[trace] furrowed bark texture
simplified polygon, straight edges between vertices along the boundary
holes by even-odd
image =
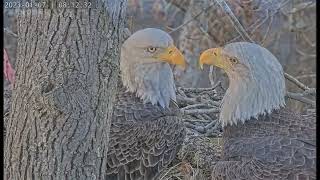
[[[43,9],[23,10],[19,11],[18,32],[18,51],[16,67],[17,76],[12,99],[12,112],[6,127],[7,131],[5,145],[5,170],[4,179],[12,180],[21,179],[104,179],[106,169],[108,144],[108,135],[111,122],[112,111],[119,71],[119,58],[125,14],[126,0],[113,1],[107,0],[107,8],[99,4],[96,9]]]

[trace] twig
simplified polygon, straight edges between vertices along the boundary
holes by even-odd
[[[212,121],[205,126],[197,125],[190,123],[186,121],[185,122],[186,127],[194,130],[200,133],[204,134],[204,133],[208,134],[212,134],[216,129],[217,131],[220,126],[221,128],[221,126],[220,122],[216,119],[214,120],[210,120]]]
[[[217,128],[221,128],[221,124],[219,120],[217,120],[213,127],[208,128],[206,134],[207,136],[211,134],[215,131],[219,129]]]
[[[302,38],[312,47],[316,47],[316,43],[312,43],[310,39],[307,37],[305,33],[302,33]]]
[[[309,54],[305,53],[299,49],[297,48],[295,49],[297,53],[303,56],[311,58],[316,58],[316,54]]]
[[[198,102],[196,98],[191,98],[182,96],[178,94],[177,97],[177,101],[179,106],[182,107],[180,106],[185,106],[190,104],[194,104]]]
[[[315,96],[316,94],[316,88],[311,88],[308,90],[306,90],[302,93],[304,96],[309,95]]]
[[[268,35],[271,28],[271,27],[273,20],[273,16],[271,16],[270,19],[270,21],[267,28],[266,32],[262,41],[262,45],[263,47],[266,40],[267,36]]]
[[[203,13],[210,9],[214,4],[211,4],[211,5],[207,7],[207,8],[203,10],[199,13],[194,16],[189,20],[178,26],[178,27],[174,28],[166,27],[171,30],[169,33],[170,34],[176,31],[177,31],[186,25],[193,21]]]
[[[207,88],[188,88],[178,87],[183,91],[189,93],[200,93],[206,91],[211,91],[213,90],[221,84],[221,83],[220,81],[216,83],[213,87]]]
[[[253,33],[261,26],[271,17],[273,17],[276,13],[277,15],[277,12],[289,2],[291,1],[289,0],[287,0],[278,7],[270,14],[272,15],[269,15],[269,9],[266,9],[266,14],[264,18],[260,21],[259,20],[257,21],[248,28],[247,30],[251,32],[252,33]],[[232,42],[236,40],[242,36],[238,36],[229,41],[230,42]]]
[[[182,120],[190,123],[209,123],[213,120],[208,120],[198,119],[184,119]]]
[[[306,104],[308,104],[312,106],[313,108],[316,107],[316,102],[302,96],[304,96],[304,95],[300,93],[295,93],[287,92],[286,97],[290,98],[291,99],[297,100]]]
[[[203,114],[217,113],[221,112],[216,108],[213,108],[209,109],[201,109],[185,110],[181,110],[183,114],[188,115]]]
[[[205,126],[205,129],[209,129],[216,125],[217,124],[217,120],[215,120],[211,122]]]
[[[293,14],[299,11],[303,10],[307,8],[312,8],[316,7],[316,3],[314,2],[304,2],[302,3],[301,3],[297,5],[289,12],[287,13]]]
[[[210,66],[209,73],[209,75],[208,75],[211,86],[214,87],[214,83],[213,70],[214,70],[213,66]]]
[[[208,30],[206,30],[201,26],[198,27],[203,34],[204,32],[204,36],[205,34],[208,38],[212,38],[212,37],[208,32]]]
[[[10,30],[11,29],[6,28],[2,28],[4,29],[4,33],[5,32],[10,35],[11,35],[16,38],[18,38],[18,35]]]
[[[165,177],[166,177],[167,174],[172,170],[177,167],[181,164],[183,163],[181,162],[178,163],[170,168],[160,179],[161,180]]]
[[[298,86],[300,88],[305,91],[310,89],[310,88],[306,86],[306,85],[302,83],[297,79],[290,75],[286,73],[284,75],[286,78],[287,79],[291,82]]]
[[[300,79],[309,78],[316,78],[316,74],[306,74],[304,75],[296,76],[296,79]]]
[[[195,130],[199,132],[200,133],[205,133],[206,131],[206,130],[203,126],[199,126],[186,122],[184,123],[187,128],[190,128]]]
[[[210,108],[214,108],[212,106],[205,104],[191,104],[193,105],[189,105],[183,108],[182,109],[182,110],[186,110],[194,108],[199,108],[203,107]]]
[[[230,8],[224,0],[215,0],[225,12],[227,14],[231,21],[234,26],[243,39],[247,41],[254,42],[251,38],[247,33],[241,24],[235,16],[231,9]]]

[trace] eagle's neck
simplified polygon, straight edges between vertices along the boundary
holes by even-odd
[[[166,63],[159,62],[157,63],[135,64],[128,65],[120,63],[121,74],[122,82],[129,92],[135,93],[138,97],[146,103],[152,103],[153,105],[158,104],[164,108],[169,107],[169,105],[171,100],[176,101],[176,97],[174,80],[172,71],[170,66]]]
[[[231,77],[229,76],[230,83],[222,102],[220,117],[220,121],[222,124],[222,126],[231,125],[235,125],[239,122],[243,123],[247,120],[252,118],[256,118],[260,115],[264,115],[271,112],[275,109],[279,109],[285,105],[285,101],[284,97],[285,93],[285,89],[284,80],[272,80],[275,82],[270,82],[266,79],[260,79],[258,80],[247,77],[242,78],[242,76],[235,76]]]

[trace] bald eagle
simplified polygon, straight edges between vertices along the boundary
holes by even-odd
[[[179,109],[175,103],[176,99],[175,86],[172,70],[169,64],[173,64],[185,66],[185,61],[183,56],[179,50],[174,46],[173,41],[169,34],[161,30],[152,28],[147,28],[136,32],[129,37],[122,45],[120,62],[121,78],[114,108],[107,159],[107,180],[151,180],[156,178],[160,171],[170,163],[175,157],[182,143],[186,133],[184,127]]]
[[[214,165],[212,175],[212,179],[236,180],[261,179],[316,179],[316,145],[315,116],[304,116],[293,112],[285,106],[285,95],[286,91],[284,73],[281,65],[273,54],[266,49],[254,43],[242,42],[228,44],[224,47],[208,49],[200,55],[199,64],[201,68],[204,64],[213,65],[224,70],[229,78],[229,86],[222,101],[221,110],[219,119],[224,129],[223,138],[224,143],[223,148],[223,159]]]

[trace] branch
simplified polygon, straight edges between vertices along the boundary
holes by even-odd
[[[181,87],[177,88],[185,92],[190,93],[199,93],[207,91],[211,91],[213,90],[220,85],[221,85],[221,82],[220,81],[216,83],[213,87],[207,88],[185,88]]]
[[[205,108],[203,107],[208,108],[213,108],[215,107],[206,104],[200,103],[202,104],[195,104],[189,105],[183,108],[180,109],[185,110],[200,108]]]
[[[288,80],[296,85],[301,89],[305,91],[311,89],[302,83],[297,79],[290,75],[286,73],[284,75],[286,78]]]
[[[185,123],[186,127],[194,130],[202,134],[207,134],[205,135],[209,136],[215,132],[215,131],[219,131],[220,128],[221,130],[221,124],[218,119],[214,119],[216,120],[208,121],[210,122],[206,125],[205,126],[201,125],[196,125],[189,122],[193,122],[191,121],[185,121]]]
[[[295,93],[287,92],[286,97],[288,97],[288,98],[296,100],[306,104],[311,105],[314,109],[316,106],[316,102],[307,98],[304,97],[304,94],[300,93]]]
[[[231,22],[243,39],[250,42],[254,42],[245,30],[241,24],[235,16],[231,9],[230,8],[224,0],[215,0],[225,12],[228,16],[231,21]]]
[[[184,115],[188,115],[203,114],[217,113],[221,112],[216,108],[212,108],[208,109],[198,109],[186,110],[182,110],[181,108],[181,110]]]
[[[271,18],[275,15],[276,15],[278,11],[288,3],[291,1],[289,0],[286,1],[277,7],[270,15],[269,13],[269,9],[266,9],[266,13],[265,17],[261,20],[260,19],[251,25],[248,27],[250,28],[246,29],[252,33],[254,32],[261,26],[270,18]],[[238,36],[234,38],[229,41],[230,42],[232,42],[236,40],[240,37],[242,36]]]
[[[198,131],[198,132],[204,134],[202,133],[206,133],[206,131],[205,127],[201,126],[199,126],[186,122],[185,121],[185,126],[188,128]]]
[[[183,96],[178,94],[177,97],[177,101],[179,104],[179,106],[185,106],[183,105],[193,104],[197,103],[197,99],[195,98],[191,98]]]
[[[305,75],[296,76],[296,79],[300,79],[309,78],[316,78],[316,74],[303,74]]]
[[[184,12],[186,12],[190,3],[190,0],[166,0],[167,2],[172,4]]]
[[[10,35],[11,35],[16,38],[18,38],[18,35],[10,30],[11,29],[5,28],[3,28],[4,32],[5,32]]]
[[[210,66],[209,73],[208,77],[209,77],[210,84],[213,88],[214,86],[214,81],[215,83],[214,79],[216,77],[213,77],[213,75],[214,67],[212,66]]]
[[[170,34],[177,31],[188,24],[193,21],[197,18],[203,13],[210,9],[214,4],[212,4],[210,5],[205,9],[201,11],[201,12],[197,14],[187,21],[175,28],[168,27],[166,28],[170,29],[169,35]]]
[[[316,3],[314,2],[305,2],[298,4],[293,8],[292,9],[289,13],[293,14],[298,12],[302,10],[305,10],[307,8],[314,8],[316,7]]]

